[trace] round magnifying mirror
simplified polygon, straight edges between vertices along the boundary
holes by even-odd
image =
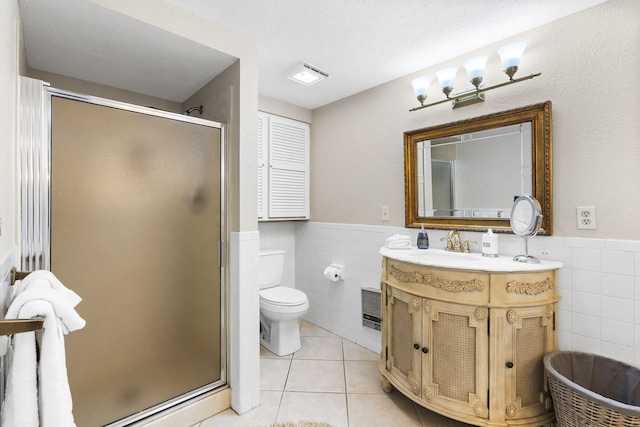
[[[510,224],[514,234],[521,236],[524,240],[525,246],[525,254],[514,257],[514,261],[532,263],[539,263],[540,261],[535,257],[528,254],[528,239],[536,235],[541,225],[542,217],[541,205],[534,197],[525,195],[518,197],[515,201],[511,211]]]

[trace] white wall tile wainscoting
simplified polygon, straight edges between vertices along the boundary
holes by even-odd
[[[632,240],[593,239],[557,236],[537,236],[529,240],[529,253],[542,259],[561,261],[565,266],[559,271],[559,292],[562,298],[559,304],[559,349],[590,352],[614,358],[640,367],[640,241]],[[380,332],[362,325],[361,288],[380,288],[381,258],[378,252],[387,237],[397,234],[408,234],[414,242],[419,230],[393,227],[312,222],[291,223],[272,224],[267,228],[260,224],[260,245],[263,249],[272,244],[287,244],[290,250],[295,245],[295,257],[290,257],[287,268],[295,273],[295,287],[307,293],[311,307],[304,318],[310,322],[373,351],[380,352]],[[523,240],[515,235],[500,234],[499,239],[500,255],[514,256],[524,252]],[[323,277],[323,271],[331,262],[344,265],[345,279],[334,283]],[[446,235],[446,230],[428,230],[431,248],[445,248],[440,239]],[[461,232],[462,239],[481,242],[481,233]],[[480,252],[480,246],[472,244],[472,252]]]

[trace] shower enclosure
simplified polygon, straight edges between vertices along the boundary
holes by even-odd
[[[23,79],[21,99],[41,95],[45,121],[38,122],[38,111],[32,113],[32,120],[22,120],[21,155],[22,269],[50,269],[63,283],[84,298],[76,310],[88,322],[85,328],[65,336],[67,367],[77,426],[125,426],[217,389],[225,385],[224,282],[223,251],[227,241],[224,195],[224,127],[220,123],[44,88],[41,82]],[[36,135],[42,125],[42,138]],[[24,128],[31,123],[35,131]]]

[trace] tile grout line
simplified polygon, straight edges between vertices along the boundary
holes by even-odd
[[[348,392],[347,387],[347,379],[345,359],[346,359],[344,348],[344,338],[342,338],[341,341],[342,362],[343,366],[343,374],[345,389],[344,395],[346,416],[347,427],[350,427],[349,412]]]
[[[283,399],[284,399],[284,395],[291,370],[292,366],[293,358],[293,354],[289,360],[289,366],[283,387],[278,404],[278,406],[276,412],[275,418],[272,423],[276,423],[279,415]]]

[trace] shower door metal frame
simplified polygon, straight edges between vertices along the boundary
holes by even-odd
[[[230,236],[228,210],[228,151],[225,124],[170,112],[72,92],[51,87],[46,82],[21,76],[19,88],[19,140],[18,155],[20,223],[19,231],[20,253],[20,263],[22,271],[51,270],[51,145],[52,141],[51,102],[53,96],[173,120],[217,128],[221,130],[220,165],[220,234],[221,238],[219,255],[220,277],[220,321],[221,329],[220,380],[214,382],[113,423],[108,424],[108,427],[124,427],[169,410],[214,393],[228,384],[227,371],[228,349],[227,330],[228,284],[229,276],[228,259]]]

